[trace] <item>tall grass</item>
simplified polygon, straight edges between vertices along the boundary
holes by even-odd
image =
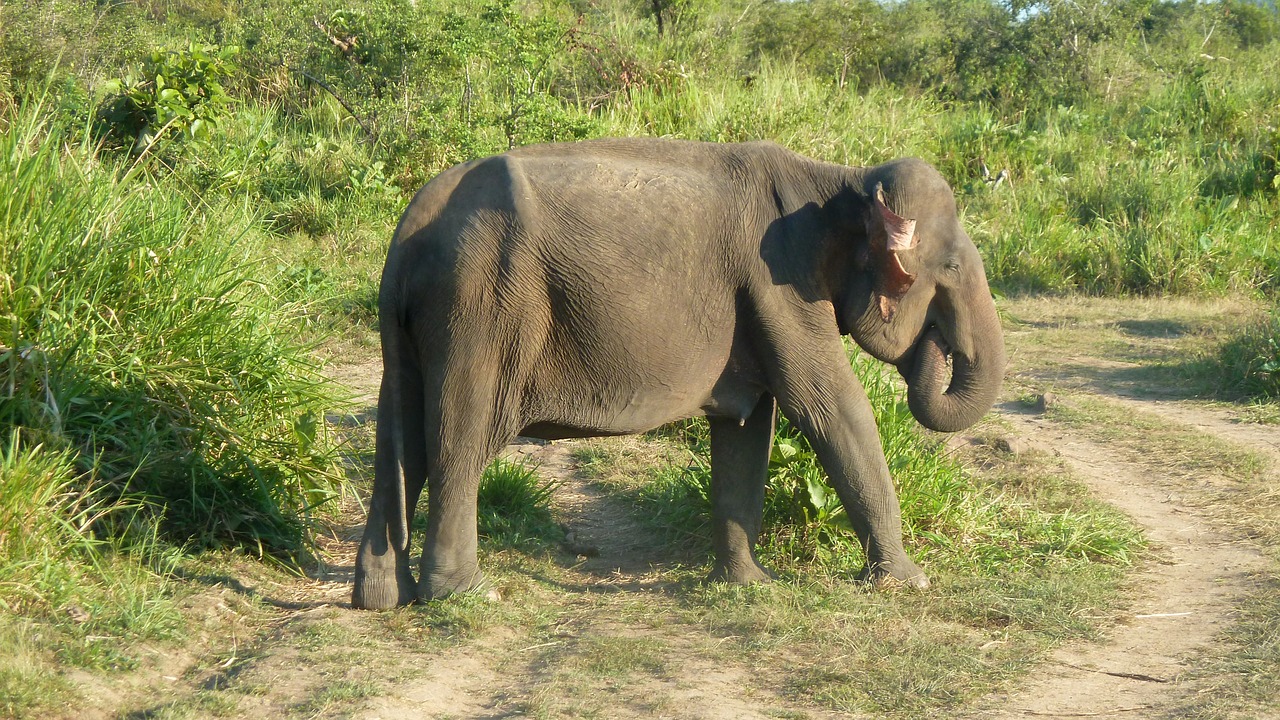
[[[244,238],[253,218],[231,207],[189,202],[175,183],[97,155],[91,146],[68,144],[64,133],[44,127],[40,103],[27,103],[0,138],[0,181],[6,189],[0,214],[0,429],[21,428],[23,440],[67,455],[101,498],[126,498],[159,522],[164,535],[184,544],[244,543],[260,551],[296,551],[303,545],[305,516],[340,490],[342,483],[323,421],[325,411],[335,406],[335,390],[320,378],[306,349],[293,341],[296,311],[265,292],[263,274]]]

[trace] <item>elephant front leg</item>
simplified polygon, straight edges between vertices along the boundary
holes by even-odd
[[[849,517],[866,555],[866,565],[858,579],[878,585],[900,584],[921,589],[928,587],[927,576],[908,556],[903,545],[901,513],[869,403],[855,376],[852,387],[827,425],[820,423],[814,415],[804,410],[797,410],[792,418],[809,438]],[[827,416],[825,409],[817,417]]]
[[[791,373],[779,373],[779,402],[782,412],[799,427],[812,444],[855,529],[867,557],[867,565],[860,578],[878,584],[898,583],[917,588],[928,587],[928,581],[924,573],[908,556],[903,546],[901,512],[881,444],[869,399],[849,363],[842,345],[835,339],[824,348],[811,347],[809,355],[795,354],[793,347],[804,347],[798,343],[787,347],[785,360],[778,365],[790,369]]]
[[[714,565],[709,580],[744,584],[770,580],[773,576],[759,564],[755,554],[755,547],[761,527],[765,486],[767,481],[768,462],[774,433],[775,403],[772,396],[765,395],[746,419],[709,418],[711,442],[711,496],[712,504]]]

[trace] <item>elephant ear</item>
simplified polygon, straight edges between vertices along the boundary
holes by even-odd
[[[886,322],[891,319],[898,305],[917,277],[907,272],[900,261],[899,253],[915,248],[918,241],[915,232],[917,220],[900,217],[885,205],[882,184],[877,183],[873,195],[873,208],[868,219],[871,253],[875,261],[875,279],[874,286],[881,317]]]

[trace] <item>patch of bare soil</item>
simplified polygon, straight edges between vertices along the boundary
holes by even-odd
[[[370,700],[355,716],[369,720],[396,720],[400,718],[468,718],[483,720],[512,717],[511,708],[504,708],[502,700],[512,679],[500,673],[497,667],[502,647],[498,638],[490,638],[481,643],[448,649],[420,662],[412,670],[410,679],[399,684],[392,690]]]
[[[1197,489],[1171,475],[1123,461],[1108,447],[1083,439],[1044,418],[1006,410],[1004,415],[1032,447],[1061,455],[1095,496],[1127,513],[1143,530],[1154,546],[1155,556],[1133,579],[1132,611],[1117,619],[1104,643],[1072,645],[1055,652],[1031,680],[1012,692],[987,699],[976,716],[989,718],[1058,717],[1168,717],[1180,700],[1198,689],[1183,677],[1206,647],[1233,621],[1236,607],[1256,582],[1255,575],[1267,567],[1267,559],[1254,547],[1224,532],[1196,499]],[[1188,404],[1110,397],[1142,410],[1214,434],[1255,450],[1275,455],[1268,429],[1231,422],[1224,413]]]

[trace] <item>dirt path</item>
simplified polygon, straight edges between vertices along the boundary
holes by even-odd
[[[1242,421],[1230,411],[1200,403],[1170,400],[1156,400],[1126,395],[1109,396],[1110,401],[1164,418],[1173,423],[1183,425],[1232,443],[1269,458],[1273,465],[1280,464],[1280,427]]]
[[[1016,692],[988,699],[979,714],[983,718],[1068,717],[1162,717],[1191,690],[1181,679],[1197,655],[1231,622],[1237,605],[1254,583],[1254,575],[1265,568],[1268,562],[1254,547],[1227,536],[1185,496],[1189,489],[1175,479],[1118,459],[1114,450],[1079,437],[1043,418],[1007,411],[1002,415],[1037,449],[1060,454],[1095,496],[1125,512],[1143,528],[1157,555],[1133,580],[1136,590],[1132,612],[1119,620],[1105,643],[1061,648]],[[1126,400],[1146,411],[1158,413],[1176,422],[1255,440],[1252,433],[1267,434],[1267,430],[1247,426],[1244,434],[1218,414],[1181,405]]]

